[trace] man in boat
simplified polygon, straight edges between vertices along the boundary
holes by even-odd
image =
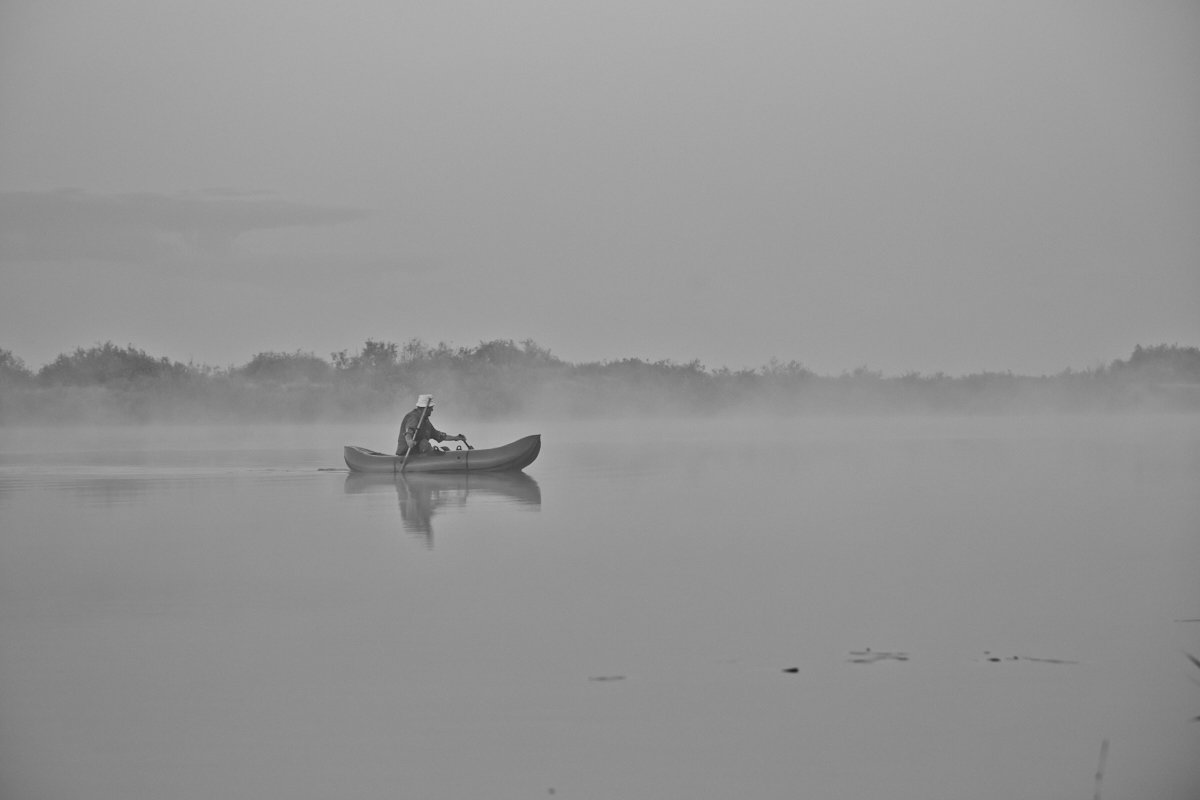
[[[451,435],[438,430],[432,426],[430,419],[434,406],[432,394],[420,394],[415,407],[405,415],[402,421],[396,454],[400,456],[425,454],[432,452],[442,452],[429,441],[432,440],[439,442],[450,441],[466,441],[465,436],[461,434]]]

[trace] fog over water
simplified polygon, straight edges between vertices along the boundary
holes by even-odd
[[[1199,429],[1196,416],[857,418],[475,423],[442,410],[481,447],[541,431],[543,453],[522,475],[355,477],[340,462],[342,444],[389,448],[394,424],[0,429],[0,787],[5,798],[308,798],[344,797],[913,798],[1091,797],[1103,742],[1108,741],[1103,797],[1195,798],[1200,693],[1188,653],[1200,655]]]

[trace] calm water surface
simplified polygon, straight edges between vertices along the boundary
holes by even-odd
[[[1200,674],[1185,656],[1200,646],[1200,419],[1161,418],[816,420],[753,424],[699,422],[476,426],[448,420],[482,447],[541,431],[543,454],[523,475],[395,479],[348,475],[340,458],[343,443],[386,449],[396,434],[390,426],[57,430],[0,429],[0,795],[7,800],[405,798],[1091,798],[1102,741],[1109,740],[1103,797],[1195,800],[1200,786]]]

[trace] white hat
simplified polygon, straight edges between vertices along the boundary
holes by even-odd
[[[431,407],[434,405],[433,400],[433,396],[430,394],[420,394],[416,402],[416,407],[420,408]]]

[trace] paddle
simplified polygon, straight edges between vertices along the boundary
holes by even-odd
[[[423,409],[421,415],[418,425],[414,434],[414,443],[416,440],[416,435],[419,434],[429,407],[427,404]],[[411,443],[406,449],[399,471],[403,472],[412,449]]]

